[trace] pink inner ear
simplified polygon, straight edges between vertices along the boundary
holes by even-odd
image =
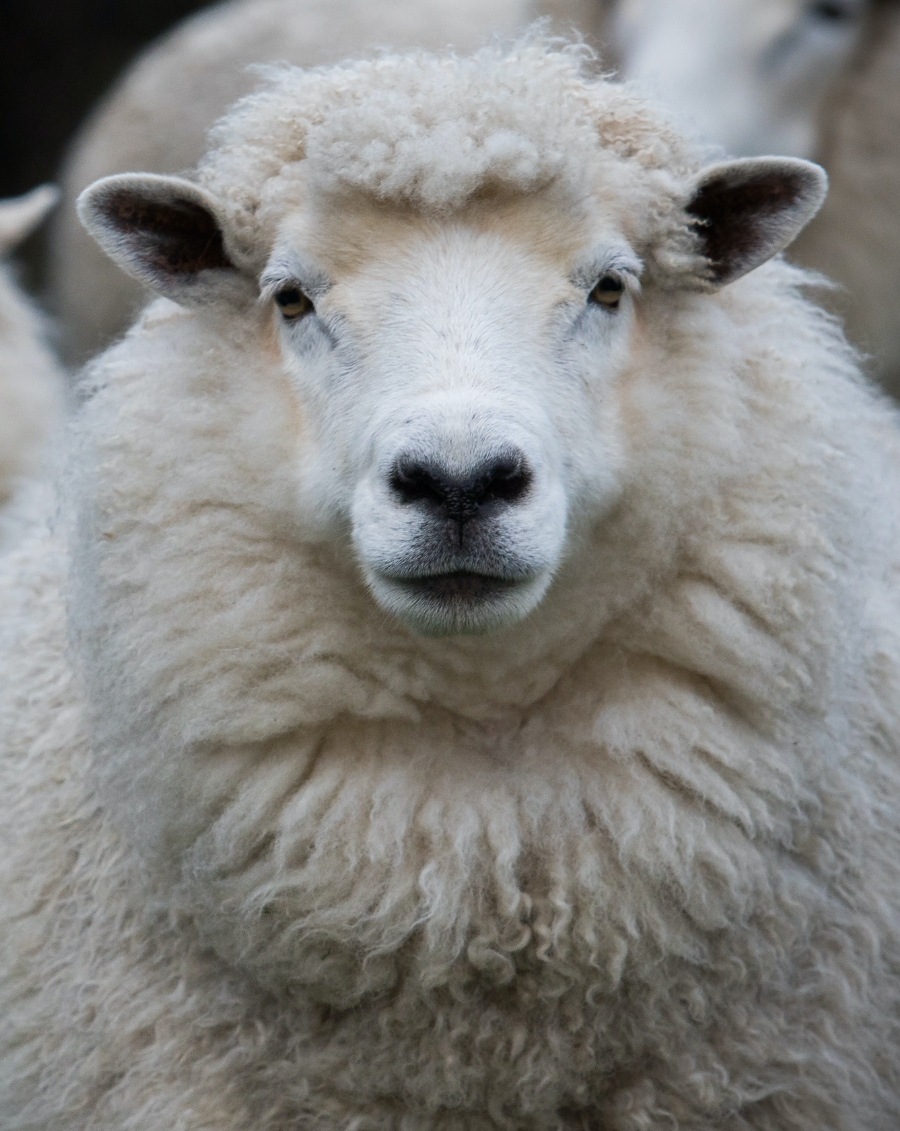
[[[196,273],[203,270],[217,268],[229,269],[233,267],[225,252],[221,232],[213,216],[199,204],[187,200],[163,202],[144,199],[129,192],[122,191],[110,195],[106,203],[105,214],[118,230],[134,239],[146,266],[156,273],[172,276]]]
[[[768,170],[746,180],[736,182],[725,176],[714,178],[701,186],[686,208],[687,213],[698,221],[694,229],[701,240],[703,256],[711,263],[713,282],[723,282],[766,250],[771,240],[772,224],[798,203],[806,186],[800,177],[783,171],[776,173]]]

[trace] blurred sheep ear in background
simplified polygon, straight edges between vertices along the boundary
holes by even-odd
[[[43,185],[19,197],[0,201],[0,257],[8,254],[14,247],[25,239],[44,219],[59,198],[59,190],[53,185]]]
[[[123,330],[146,297],[137,284],[123,277],[81,228],[75,216],[74,202],[85,187],[104,176],[125,172],[181,173],[193,167],[204,151],[206,131],[231,104],[259,81],[248,65],[279,60],[306,66],[331,62],[384,45],[399,49],[417,46],[439,49],[451,44],[462,51],[473,49],[495,32],[506,36],[542,14],[550,17],[559,32],[579,27],[590,40],[603,40],[603,18],[611,0],[234,0],[201,11],[175,28],[138,57],[95,110],[70,147],[62,170],[63,202],[51,241],[50,274],[65,334],[65,347],[70,361],[83,360]]]
[[[769,154],[811,158],[825,165],[832,187],[822,210],[787,253],[790,259],[831,277],[840,288],[821,298],[844,319],[850,339],[873,356],[873,372],[890,392],[900,399],[900,0],[619,0],[610,33],[616,44],[622,76],[664,101],[684,126],[738,156]]]
[[[38,472],[46,456],[45,445],[59,414],[63,392],[63,378],[55,358],[45,341],[45,321],[17,285],[14,274],[5,263],[0,263],[0,553],[7,548],[11,540],[8,506],[24,480]],[[58,199],[58,189],[45,185],[19,197],[0,201],[0,256],[5,257],[41,223]]]

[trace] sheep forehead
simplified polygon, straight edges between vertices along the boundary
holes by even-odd
[[[316,195],[284,219],[266,275],[274,277],[314,277],[320,273],[341,293],[366,290],[394,280],[415,280],[428,271],[460,266],[465,274],[490,269],[491,277],[507,275],[525,288],[531,279],[539,285],[550,303],[568,294],[572,272],[583,260],[600,258],[606,249],[612,254],[631,251],[613,209],[585,208],[582,203],[559,200],[560,194],[546,190],[533,196],[481,199],[448,217],[435,217],[379,204],[364,197],[334,200]]]
[[[528,39],[507,51],[491,48],[462,59],[419,52],[311,71],[285,67],[269,74],[268,86],[240,102],[212,133],[213,148],[199,169],[200,181],[222,200],[237,232],[252,242],[296,191],[298,180],[330,193],[350,191],[430,212],[458,209],[480,191],[502,188],[528,194],[556,181],[583,185],[608,173],[622,180],[626,168],[633,183],[660,169],[679,177],[699,166],[698,157],[658,113],[627,89],[585,75],[585,51],[553,49]]]

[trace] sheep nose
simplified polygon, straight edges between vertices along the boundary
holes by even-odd
[[[390,478],[391,489],[402,503],[422,503],[460,525],[476,517],[483,506],[495,502],[516,503],[526,495],[533,477],[523,454],[515,451],[508,451],[487,461],[465,474],[454,474],[433,461],[401,456],[394,464]]]

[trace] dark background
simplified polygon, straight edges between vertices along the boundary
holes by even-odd
[[[64,148],[89,110],[133,56],[151,40],[181,18],[206,5],[195,0],[0,0],[0,198],[20,194],[55,176]]]

